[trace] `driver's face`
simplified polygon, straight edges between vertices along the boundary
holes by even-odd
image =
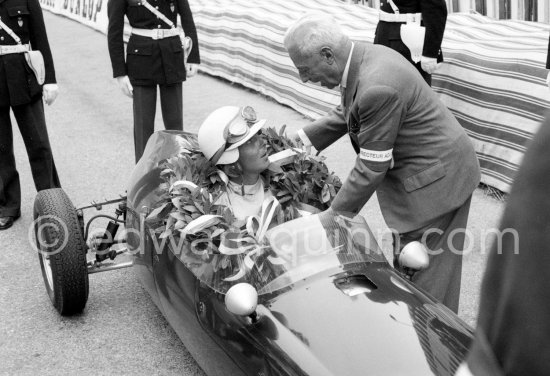
[[[266,144],[260,136],[256,134],[245,143],[238,148],[239,152],[239,157],[238,161],[244,173],[260,173],[267,169],[269,163]]]

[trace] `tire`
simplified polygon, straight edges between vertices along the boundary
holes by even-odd
[[[34,205],[34,229],[39,260],[46,289],[52,303],[58,312],[62,315],[69,315],[80,313],[84,308],[88,299],[89,285],[86,257],[87,248],[82,233],[80,224],[74,207],[67,195],[61,188],[42,190],[37,194]]]

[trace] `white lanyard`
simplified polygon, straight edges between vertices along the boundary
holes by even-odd
[[[395,4],[393,1],[394,0],[388,0],[388,2],[393,10],[395,14],[399,14],[399,9]]]
[[[175,24],[162,13],[155,8],[150,4],[149,4],[147,0],[141,0],[142,5],[144,6],[150,11],[154,14],[160,19],[161,19],[166,23],[173,29],[177,29],[176,28]]]
[[[21,39],[4,23],[0,20],[0,27],[4,29],[17,43],[17,44],[21,45]]]

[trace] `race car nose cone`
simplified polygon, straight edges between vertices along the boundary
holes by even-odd
[[[228,311],[236,315],[243,316],[249,316],[255,312],[257,305],[258,295],[256,289],[251,285],[247,283],[240,283],[231,287],[227,292],[225,298],[225,304]]]

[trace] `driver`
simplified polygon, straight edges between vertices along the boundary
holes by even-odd
[[[220,197],[216,203],[230,207],[236,219],[243,219],[252,215],[258,215],[265,199],[273,196],[259,174],[268,168],[269,164],[266,142],[257,134],[266,123],[266,119],[258,120],[254,109],[249,106],[239,108],[235,106],[224,106],[212,112],[202,124],[198,132],[198,141],[200,150],[206,157],[226,174],[229,180],[226,186],[226,192]]]

